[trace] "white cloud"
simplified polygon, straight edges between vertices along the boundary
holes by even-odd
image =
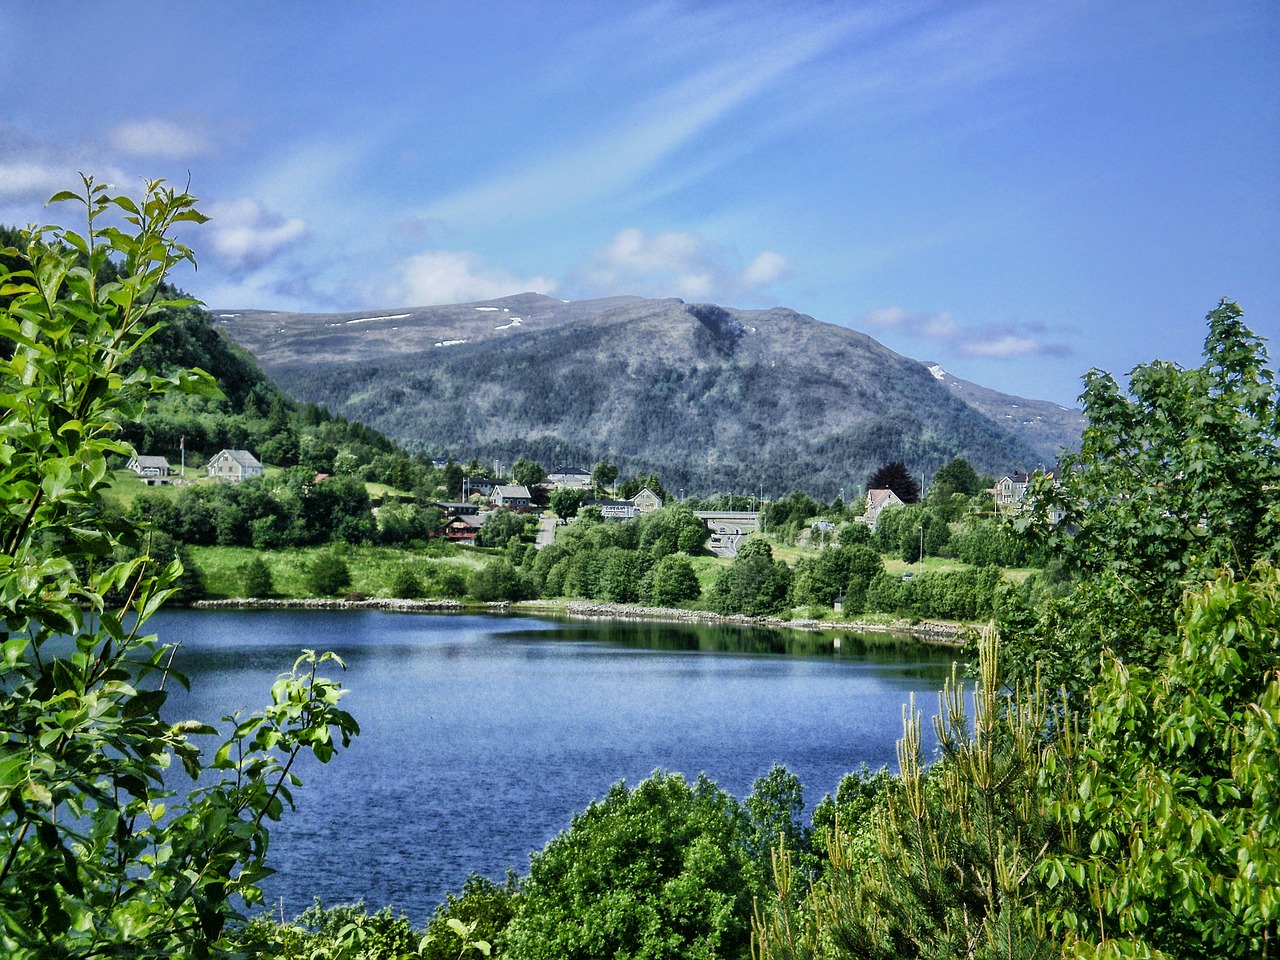
[[[210,145],[203,121],[192,120],[181,124],[158,118],[125,122],[114,128],[110,135],[110,142],[116,149],[131,156],[179,160],[198,156],[208,152]]]
[[[980,340],[961,344],[958,352],[968,356],[995,358],[1008,358],[1054,352],[1049,345],[1029,337],[1007,335],[984,341]]]
[[[554,292],[560,286],[556,279],[539,276],[521,278],[496,268],[486,267],[479,256],[469,252],[436,250],[424,252],[411,257],[402,264],[400,279],[387,291],[392,303],[409,306],[456,303],[490,299],[531,291],[546,294]]]
[[[949,311],[930,313],[913,313],[895,305],[868,311],[862,320],[869,326],[891,329],[912,340],[922,340],[948,345],[961,356],[1003,359],[1032,355],[1065,355],[1070,352],[1065,345],[1053,342],[1044,335],[1047,331],[1035,325],[1011,321],[1002,325],[963,327]]]
[[[741,274],[741,278],[744,285],[751,288],[768,285],[784,278],[790,274],[789,266],[785,258],[773,251],[763,251],[753,260]]]
[[[748,293],[784,277],[788,270],[786,259],[770,251],[761,252],[744,268],[739,267],[740,260],[731,252],[716,247],[694,232],[671,231],[648,235],[638,228],[628,228],[619,232],[610,243],[593,257],[580,281],[593,292],[605,295],[630,293],[663,297],[676,296],[686,299],[728,299]]]
[[[230,267],[241,269],[254,270],[264,265],[286,247],[305,236],[307,232],[307,223],[302,219],[283,216],[267,209],[256,199],[245,197],[234,200],[210,203],[204,210],[210,217],[206,235],[215,256]]]

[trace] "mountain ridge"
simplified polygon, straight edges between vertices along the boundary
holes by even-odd
[[[299,400],[322,403],[425,452],[507,460],[527,455],[548,464],[611,458],[626,472],[657,470],[668,485],[700,489],[804,489],[827,496],[858,490],[873,469],[890,459],[903,459],[914,472],[927,474],[957,455],[996,475],[1056,460],[1060,438],[1072,435],[1059,424],[1031,431],[1008,411],[1020,410],[1032,424],[1058,405],[1012,397],[932,371],[929,365],[898,354],[861,332],[823,322],[783,307],[746,311],[680,300],[627,297],[567,302],[533,293],[464,304],[327,314],[212,310],[217,326],[253,354],[280,386]]]

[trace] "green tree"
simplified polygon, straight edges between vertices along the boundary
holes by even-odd
[[[203,956],[223,952],[236,898],[261,903],[257,884],[266,874],[267,822],[279,819],[291,799],[295,759],[306,750],[325,763],[358,727],[337,705],[343,691],[315,671],[332,656],[306,652],[272,689],[272,704],[249,718],[238,718],[231,736],[207,760],[192,738],[218,733],[205,723],[162,719],[172,651],[144,632],[148,619],[171,595],[183,568],[177,559],[160,568],[142,545],[145,532],[136,521],[106,509],[107,457],[134,455],[121,438],[125,425],[142,420],[148,402],[176,389],[218,395],[209,377],[179,370],[162,377],[128,361],[155,331],[155,310],[184,305],[163,282],[169,268],[192,253],[169,236],[176,223],[203,220],[190,197],[153,180],[140,201],[115,195],[85,176],[82,193],[62,192],[52,200],[80,202],[88,213],[84,232],[35,228],[0,263],[0,395],[0,589],[4,655],[0,669],[0,953],[10,958]],[[174,760],[200,784],[183,798],[164,787]],[[107,213],[118,214],[123,227],[100,226]],[[117,606],[106,599],[119,591],[125,599]]]
[[[422,960],[454,960],[465,955],[464,942],[482,941],[491,945],[493,957],[503,953],[499,943],[515,914],[518,886],[516,877],[509,871],[503,885],[476,873],[469,874],[460,893],[447,892],[445,902],[438,906],[428,925],[429,942],[422,944],[421,951]],[[459,923],[465,925],[466,935],[458,927]]]
[[[524,486],[531,489],[545,478],[546,473],[543,467],[537,462],[528,460],[522,457],[516,460],[512,467],[511,474],[513,483]]]
[[[764,539],[754,538],[745,543],[730,566],[722,571],[714,583],[709,594],[708,601],[712,609],[723,614],[743,614],[749,616],[765,616],[777,614],[787,609],[791,580],[791,571],[784,562],[773,560],[772,549]]]
[[[776,853],[775,894],[758,908],[754,928],[758,958],[953,958],[1047,960],[1060,956],[1046,918],[1057,905],[1034,875],[1049,850],[1059,844],[1059,827],[1052,813],[1054,800],[1079,750],[1071,730],[1053,726],[1055,712],[1041,689],[1029,686],[1003,693],[994,633],[987,631],[980,646],[979,679],[972,693],[973,710],[955,670],[943,691],[941,715],[935,720],[941,757],[930,769],[922,765],[920,719],[912,704],[897,751],[901,776],[875,788],[874,809],[849,823],[838,821],[826,829],[826,867],[800,904],[792,855],[783,847]]]
[[[550,507],[561,520],[568,520],[575,516],[584,499],[586,491],[576,490],[568,488],[558,488],[550,494]]]
[[[533,856],[506,939],[511,955],[534,960],[568,960],[607,957],[683,960],[747,957],[752,898],[763,890],[763,872],[749,854],[756,832],[739,802],[702,776],[691,786],[680,775],[658,772],[632,789],[619,782],[606,797],[575,816],[570,827]]]
[[[411,569],[401,568],[395,575],[392,581],[390,591],[392,597],[399,599],[413,599],[422,597],[424,593],[424,588],[421,580]]]
[[[846,614],[863,613],[867,608],[866,601],[868,588],[873,579],[884,572],[883,562],[879,554],[869,546],[860,545],[849,548],[849,578],[845,587],[845,598],[843,609]]]
[[[600,460],[594,466],[591,473],[591,481],[596,491],[603,492],[611,488],[618,476],[618,470],[617,466],[604,460]]]
[[[1067,935],[1067,956],[1090,958],[1161,956],[1219,960],[1265,956],[1280,937],[1280,576],[1273,565],[1262,563],[1243,581],[1228,572],[1188,592],[1177,619],[1181,644],[1154,668],[1108,659],[1092,695],[1084,747],[1088,768],[1058,806],[1059,820],[1074,833],[1075,843],[1041,870],[1051,883],[1075,886],[1085,893],[1076,909],[1056,914],[1057,925]]]
[[[466,577],[466,589],[468,594],[475,599],[482,602],[516,601],[528,599],[533,595],[531,582],[505,559],[495,559],[479,569],[473,571]]]
[[[476,542],[478,546],[493,547],[505,549],[512,543],[531,538],[530,527],[537,521],[535,516],[522,514],[506,509],[498,509],[490,512],[477,533]]]
[[[447,496],[456,501],[461,498],[464,485],[465,474],[462,467],[449,458],[443,470],[443,478]]]
[[[954,495],[974,496],[984,492],[983,480],[969,462],[962,457],[956,457],[937,471],[933,478],[928,495],[929,499],[946,499]]]
[[[270,597],[274,589],[270,568],[260,556],[255,556],[240,568],[243,596],[247,598],[265,598]]]
[[[689,558],[676,554],[672,554],[659,560],[651,571],[649,601],[660,606],[670,606],[697,600],[701,594],[700,584]]]
[[[1079,453],[1064,458],[1059,484],[1042,479],[1029,495],[1032,509],[1018,518],[1018,526],[1075,576],[1076,590],[1047,609],[1038,629],[1010,637],[1014,665],[1027,674],[1037,668],[1052,685],[1064,684],[1079,697],[1098,669],[1102,650],[1109,648],[1128,665],[1153,665],[1176,646],[1174,619],[1186,582],[1210,578],[1219,566],[1246,571],[1258,559],[1280,560],[1280,397],[1263,343],[1243,323],[1240,307],[1225,300],[1209,314],[1203,364],[1190,370],[1168,362],[1147,363],[1130,372],[1127,397],[1109,374],[1094,370],[1086,376],[1082,402],[1088,422]]]

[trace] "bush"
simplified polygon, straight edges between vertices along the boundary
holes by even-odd
[[[341,592],[351,585],[351,577],[349,569],[345,561],[334,552],[325,552],[316,556],[307,569],[307,586],[316,596],[332,596]]]
[[[466,582],[467,593],[476,600],[483,602],[517,601],[529,598],[532,594],[531,583],[515,568],[505,560],[497,559],[470,574]]]
[[[442,596],[448,598],[460,598],[467,595],[467,581],[465,576],[455,569],[447,569],[440,572],[435,579],[439,591]]]
[[[690,786],[680,775],[658,772],[632,790],[620,782],[600,801],[575,816],[570,827],[534,856],[507,937],[513,955],[534,960],[568,960],[618,956],[674,959],[746,956],[752,899],[763,890],[763,869],[750,857],[757,835],[750,817],[737,801],[703,776]]]
[[[468,941],[480,940],[492,944],[502,935],[514,916],[517,892],[517,878],[509,870],[505,883],[501,885],[477,873],[472,873],[467,877],[460,894],[447,893],[445,903],[438,905],[426,931],[431,939],[421,949],[421,957],[425,960],[452,960],[465,955],[463,939],[456,924],[460,922],[470,931]],[[500,955],[500,951],[494,950],[494,956]]]
[[[422,597],[424,593],[424,588],[421,579],[412,571],[408,569],[401,569],[396,573],[390,588],[391,596],[397,599],[412,599]]]

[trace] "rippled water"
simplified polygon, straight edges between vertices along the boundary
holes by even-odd
[[[319,895],[327,905],[363,898],[372,908],[392,904],[420,923],[473,870],[499,879],[508,867],[524,873],[529,857],[620,778],[633,784],[659,768],[695,777],[702,771],[740,798],[778,760],[802,780],[810,807],[860,764],[893,766],[904,704],[912,692],[928,717],[953,655],[930,648],[844,634],[836,651],[829,636],[752,629],[639,623],[565,622],[524,617],[403,614],[378,612],[172,611],[151,621],[164,642],[182,642],[177,664],[192,680],[192,692],[170,702],[168,714],[210,719],[266,703],[271,682],[304,647],[338,652],[347,662],[345,706],[362,725],[361,737],[328,765],[304,764],[296,810],[272,830],[271,861],[279,873],[264,884],[270,902],[292,917]]]

